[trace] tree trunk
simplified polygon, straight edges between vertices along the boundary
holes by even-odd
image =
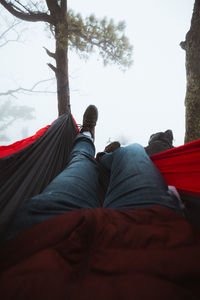
[[[67,0],[61,0],[61,6],[59,10],[59,15],[57,19],[58,21],[55,27],[56,49],[55,58],[56,56],[56,66],[57,70],[56,74],[57,84],[58,108],[58,110],[59,116],[63,114],[68,112],[69,113],[71,112],[70,105],[70,98],[69,83],[68,60],[68,35],[67,12]],[[62,36],[63,40],[64,40],[64,44],[61,43],[58,36]],[[62,27],[64,29],[63,30],[62,34],[60,33]]]
[[[187,143],[200,138],[200,0],[195,0],[194,8],[191,22],[191,26],[189,31],[186,36],[186,40],[183,44],[186,51],[186,65],[187,85],[186,96],[185,100],[186,112],[186,126],[185,139],[185,143]]]
[[[59,43],[60,42],[56,40],[56,65],[57,71],[56,69],[57,88],[58,106],[58,110],[59,116],[67,112],[70,112],[70,96],[69,87],[68,66],[68,47],[64,48],[60,47]]]

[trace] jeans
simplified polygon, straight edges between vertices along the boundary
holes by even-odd
[[[110,209],[134,209],[144,207],[151,207],[155,205],[159,205],[164,206],[182,215],[181,209],[178,200],[172,193],[168,191],[168,187],[162,175],[146,153],[143,147],[138,144],[132,144],[126,147],[120,147],[112,153],[106,153],[101,157],[99,163],[94,159],[95,149],[93,142],[90,138],[80,134],[76,139],[74,146],[72,150],[69,162],[64,170],[47,186],[43,192],[25,201],[19,210],[11,227],[7,235],[6,239],[10,239],[19,233],[33,226],[49,219],[55,216],[77,209],[103,207]],[[98,196],[99,180],[98,181],[99,171],[99,164],[102,164],[105,169],[110,170],[110,179],[104,203],[100,204]]]

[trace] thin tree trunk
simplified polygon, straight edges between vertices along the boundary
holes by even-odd
[[[59,18],[58,17],[59,21],[57,24],[55,29],[56,45],[56,66],[57,70],[56,74],[57,84],[58,108],[58,110],[59,116],[67,112],[69,113],[71,111],[70,106],[70,100],[69,81],[68,60],[68,42],[67,37],[68,33],[67,14],[67,0],[61,0],[61,6]],[[65,28],[64,32],[65,36],[64,36],[66,43],[65,41],[65,46],[61,45],[58,39],[58,35],[60,26],[62,26]]]
[[[187,143],[200,138],[200,0],[195,0],[194,8],[191,22],[191,26],[189,31],[186,36],[186,42],[182,43],[183,47],[186,51],[186,65],[187,85],[186,96],[185,100],[186,112],[186,126],[185,139],[185,143]]]
[[[56,64],[57,72],[56,70],[57,88],[58,106],[58,110],[59,116],[67,112],[70,112],[70,96],[69,87],[68,66],[68,47],[66,47],[66,49],[61,48],[58,41],[56,41]]]

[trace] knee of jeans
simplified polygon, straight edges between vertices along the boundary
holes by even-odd
[[[133,143],[128,146],[126,147],[129,147],[133,149],[140,150],[144,150],[144,148],[141,144],[137,143]]]
[[[134,144],[131,144],[125,147],[121,147],[117,150],[115,151],[118,151],[124,154],[125,155],[131,154],[132,156],[132,154],[140,152],[141,153],[146,153],[143,146],[137,143],[132,143]]]
[[[127,146],[118,148],[117,150],[113,152],[113,156],[115,161],[121,162],[128,159],[128,161],[133,158],[136,154],[137,153],[141,151],[139,150],[142,146],[138,144],[132,144]]]

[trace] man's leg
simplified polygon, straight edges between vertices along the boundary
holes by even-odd
[[[7,239],[14,237],[17,234],[33,226],[49,219],[53,217],[75,209],[99,207],[100,205],[98,201],[98,165],[94,158],[95,150],[93,143],[90,139],[81,134],[77,139],[71,154],[70,160],[66,168],[47,186],[43,192],[29,199],[27,199],[19,210],[12,225],[12,226],[7,234]]]
[[[94,129],[98,116],[98,112],[95,106],[92,105],[87,108],[83,118],[83,134],[78,135],[71,153],[69,162],[65,169],[48,185],[42,193],[26,200],[24,204],[20,208],[10,229],[6,237],[7,239],[11,238],[20,232],[53,217],[75,209],[99,207],[100,205],[98,199],[98,165],[94,158],[95,152],[95,148],[93,143],[94,135]],[[87,136],[85,130],[90,137]]]
[[[180,213],[181,213],[180,207],[177,198],[168,191],[168,187],[161,173],[153,163],[141,145],[137,144],[133,144],[126,147],[122,147],[116,150],[112,153],[105,154],[101,159],[101,163],[108,169],[110,168],[111,173],[109,186],[103,206],[109,208],[116,209],[120,209],[144,207],[156,205],[160,205],[165,206]]]
[[[44,207],[44,210],[47,211],[49,206],[51,212],[53,210],[56,212],[65,209],[70,210],[82,208],[96,207],[100,205],[97,200],[98,176],[98,165],[94,158],[95,148],[93,143],[90,138],[87,137],[82,134],[80,134],[77,139],[74,146],[70,156],[70,160],[67,166],[47,187],[42,193],[33,198],[38,200],[36,201],[34,207]],[[47,205],[47,199],[50,200]]]

